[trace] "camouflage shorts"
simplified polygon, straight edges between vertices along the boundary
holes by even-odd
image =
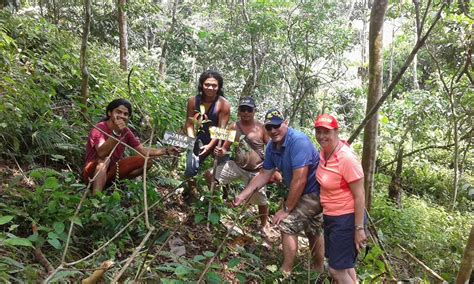
[[[319,194],[315,193],[310,193],[308,194],[302,195],[295,208],[291,212],[287,218],[281,221],[279,225],[279,229],[284,233],[292,235],[298,235],[303,229],[306,234],[317,235],[322,235],[322,227],[323,221],[322,208],[320,202]]]

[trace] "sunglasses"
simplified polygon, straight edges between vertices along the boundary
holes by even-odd
[[[251,113],[253,112],[253,108],[249,106],[240,106],[239,109],[240,112],[247,112]]]
[[[265,125],[265,129],[268,131],[271,131],[273,129],[279,129],[281,125],[282,124],[274,125],[269,124]]]

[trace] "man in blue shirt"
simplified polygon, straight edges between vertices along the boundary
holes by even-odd
[[[265,117],[265,128],[271,139],[266,148],[263,166],[263,171],[258,174],[234,200],[234,206],[238,206],[251,196],[255,190],[266,184],[270,179],[274,171],[278,170],[282,172],[284,184],[288,187],[288,195],[283,207],[273,216],[273,223],[278,225],[282,236],[283,252],[284,259],[280,270],[286,275],[290,275],[298,247],[298,234],[304,230],[309,242],[313,258],[312,268],[319,272],[323,272],[324,250],[324,241],[322,235],[322,210],[319,199],[319,186],[315,177],[315,172],[319,162],[319,155],[314,146],[306,135],[289,127],[287,122],[278,110],[269,110]]]

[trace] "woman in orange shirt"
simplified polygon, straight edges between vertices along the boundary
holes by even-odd
[[[320,161],[315,175],[321,187],[320,199],[323,210],[324,223],[325,253],[328,260],[330,273],[337,283],[357,283],[357,276],[354,268],[358,251],[365,246],[366,236],[364,224],[365,199],[363,170],[359,160],[347,143],[340,140],[338,136],[338,130],[339,126],[336,119],[332,115],[325,114],[318,116],[314,124],[316,139],[321,146]]]

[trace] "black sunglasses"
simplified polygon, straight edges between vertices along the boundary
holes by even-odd
[[[265,125],[265,129],[268,131],[271,131],[273,129],[279,129],[281,125],[282,124],[274,125],[269,124]]]
[[[239,106],[239,111],[242,112],[247,112],[251,113],[253,112],[253,108],[249,106]]]

